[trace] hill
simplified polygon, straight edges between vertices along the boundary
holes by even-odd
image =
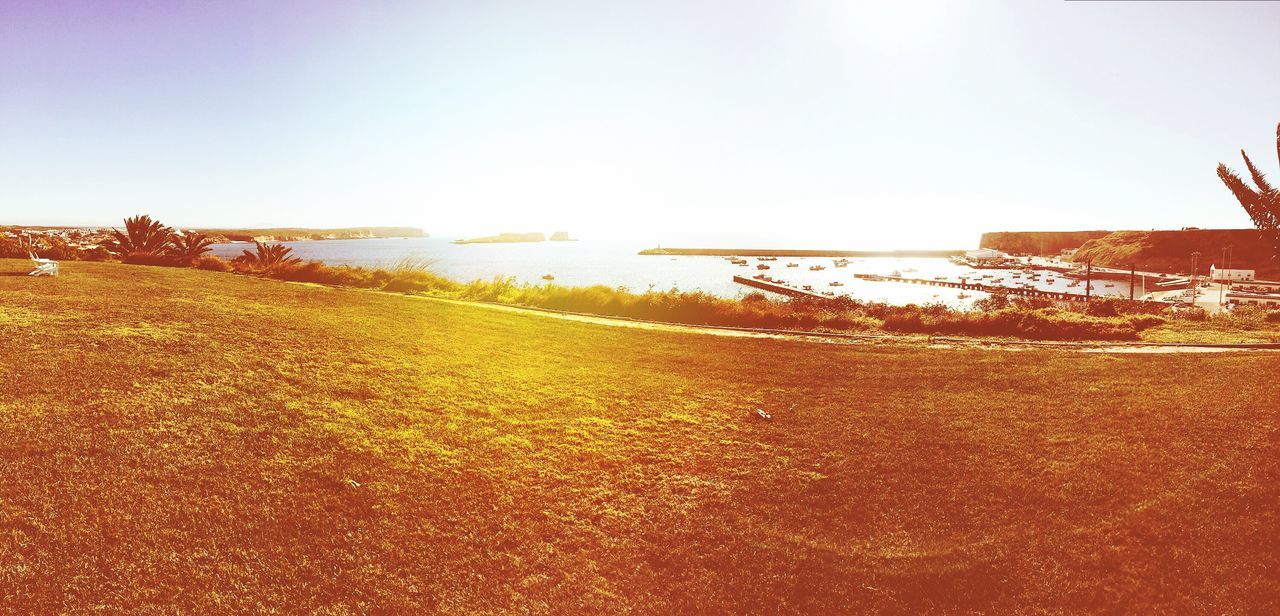
[[[1110,231],[1033,232],[1006,232],[986,232],[981,236],[980,248],[989,248],[1013,254],[1031,254],[1047,256],[1058,255],[1064,249],[1077,248],[1088,241],[1109,235]]]
[[[1272,354],[1128,354],[940,349],[879,344],[849,345],[627,329],[478,306],[182,269],[67,262],[60,278],[28,279],[24,261],[0,261],[0,515],[0,609],[6,611],[423,613],[778,612],[1276,612],[1279,608],[1280,407],[1280,356]]]
[[[308,240],[388,238],[395,237],[428,237],[422,229],[407,227],[358,227],[354,228],[320,229],[298,228],[225,229],[197,229],[197,231],[211,236],[222,241],[272,241],[276,242]]]
[[[1086,242],[1074,256],[1073,260],[1082,263],[1091,260],[1094,264],[1128,268],[1131,264],[1142,270],[1175,273],[1190,273],[1192,252],[1200,252],[1200,274],[1207,273],[1210,264],[1223,264],[1222,250],[1226,247],[1232,247],[1232,267],[1258,270],[1259,277],[1280,277],[1280,262],[1272,258],[1272,248],[1260,239],[1259,233],[1253,229],[1189,229],[1154,231],[1120,231]]]

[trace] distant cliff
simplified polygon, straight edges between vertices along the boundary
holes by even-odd
[[[359,227],[354,228],[320,229],[296,228],[228,229],[195,229],[219,241],[254,241],[275,242],[309,240],[386,238],[395,237],[425,237],[429,236],[422,229],[406,227]]]
[[[489,243],[515,243],[542,242],[546,241],[546,235],[541,232],[514,233],[508,232],[492,236],[487,236],[468,239],[455,240],[451,243],[458,244]]]
[[[980,241],[980,248],[989,248],[1009,253],[1044,255],[1058,255],[1063,249],[1078,248],[1088,241],[1104,237],[1112,232],[1096,230],[1094,231],[1045,232],[991,232],[983,234]]]
[[[1134,266],[1141,270],[1175,273],[1190,273],[1193,252],[1200,252],[1198,271],[1205,274],[1212,263],[1224,268],[1222,248],[1231,247],[1231,267],[1238,269],[1256,269],[1259,277],[1274,278],[1280,275],[1280,262],[1273,258],[1273,248],[1260,238],[1259,232],[1253,229],[1189,229],[1160,231],[1120,231],[1086,242],[1072,259],[1081,263],[1089,261],[1095,264],[1122,267]]]

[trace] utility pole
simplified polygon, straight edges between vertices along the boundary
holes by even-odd
[[[1129,300],[1131,304],[1134,300],[1134,293],[1135,281],[1136,265],[1131,262],[1131,271],[1129,285]]]
[[[1091,291],[1092,287],[1091,280],[1091,275],[1092,265],[1090,260],[1086,264],[1086,304],[1091,300]]]
[[[1196,280],[1198,269],[1198,260],[1202,253],[1196,251],[1192,253],[1192,272],[1190,280],[1191,286],[1191,290],[1190,303],[1194,304],[1198,294],[1198,288]]]
[[[1223,304],[1223,295],[1226,284],[1226,280],[1219,280],[1219,306],[1221,307]],[[1225,265],[1226,263],[1226,256],[1227,248],[1223,246],[1222,253],[1222,260],[1219,262]],[[1227,278],[1229,279],[1230,273],[1228,268]]]

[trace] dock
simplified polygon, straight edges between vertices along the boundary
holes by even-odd
[[[779,283],[741,276],[735,275],[733,281],[739,284],[779,294],[790,297],[812,299],[828,300],[833,298],[814,292],[805,290]]]
[[[874,281],[884,281],[924,285],[979,291],[990,293],[1002,293],[1027,297],[1034,297],[1068,301],[1087,301],[1091,298],[1084,294],[1067,292],[983,284],[964,281],[934,280],[871,274],[854,274],[855,278]],[[1093,295],[1092,298],[1101,299],[1103,295]]]

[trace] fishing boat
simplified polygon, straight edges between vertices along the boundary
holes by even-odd
[[[759,264],[756,266],[758,270],[766,270],[770,269],[770,266],[763,264]]]
[[[813,289],[812,285],[803,285],[802,289],[806,291],[813,291]]]
[[[829,286],[837,287],[839,286],[843,286],[843,283],[839,281],[830,281]]]
[[[838,268],[846,267],[849,263],[848,259],[844,258],[840,258],[833,261],[834,266]]]
[[[972,297],[972,295],[965,293],[961,292],[963,293],[958,294],[957,297],[959,299],[966,299]]]
[[[550,281],[554,280],[556,278],[551,274],[546,274],[541,277],[543,280]]]
[[[799,267],[799,263],[792,262],[786,264],[786,267],[790,268]]]
[[[811,271],[821,271],[826,269],[825,266],[819,265],[814,265],[809,267],[810,272]]]

